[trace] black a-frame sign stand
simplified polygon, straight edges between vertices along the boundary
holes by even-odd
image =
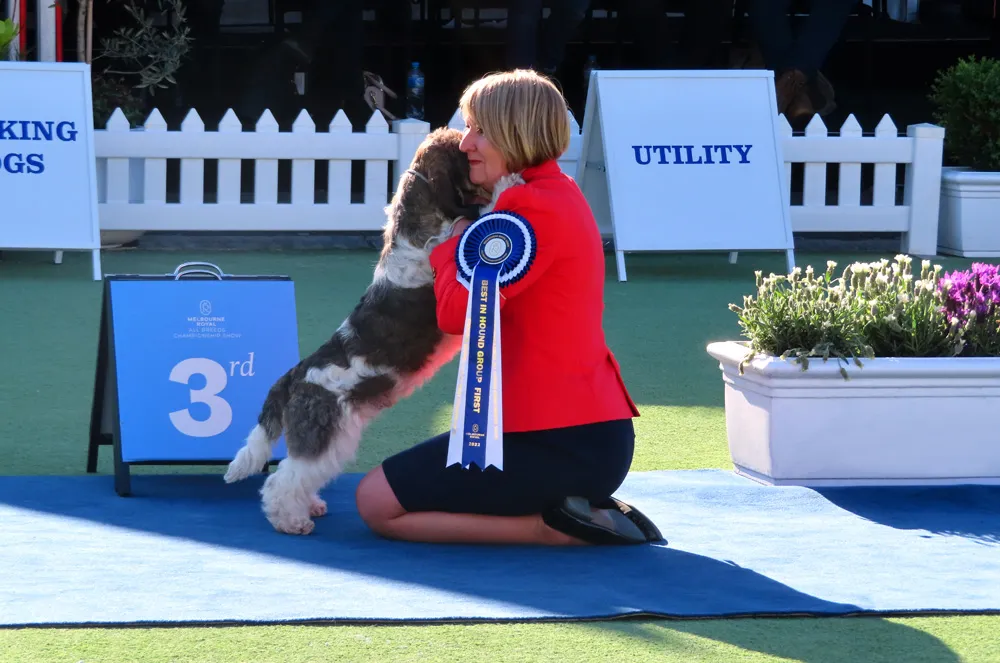
[[[117,409],[117,387],[114,342],[111,320],[110,281],[113,277],[108,276],[104,281],[102,298],[97,359],[90,425],[89,443],[86,469],[87,473],[96,473],[100,446],[112,445],[114,462],[114,485],[116,493],[123,497],[131,494],[131,485],[129,467],[122,460],[120,422]]]
[[[271,280],[291,281],[287,276],[228,275],[209,263],[184,263],[171,274],[121,274],[104,276],[97,359],[93,395],[86,469],[87,473],[96,473],[100,446],[112,446],[114,465],[114,488],[119,496],[131,496],[130,465],[220,465],[223,461],[148,460],[127,463],[123,460],[121,423],[119,408],[114,326],[112,289],[113,283],[123,281],[175,281],[181,278],[200,278],[224,280],[256,281]],[[278,461],[270,460],[261,470],[265,473]],[[205,269],[184,269],[202,265],[214,267],[216,271]]]

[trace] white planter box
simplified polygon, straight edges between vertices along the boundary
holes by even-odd
[[[811,360],[807,372],[791,360],[757,356],[739,376],[738,365],[749,351],[745,343],[732,341],[708,344],[707,352],[721,363],[725,393],[725,411],[729,449],[737,472],[767,484],[813,486],[979,483],[1000,485],[1000,358],[881,358],[863,361],[864,368],[848,365],[849,380],[843,379],[836,361]]]
[[[940,253],[970,258],[989,258],[1000,257],[1000,172],[978,172],[963,168],[943,168],[942,173],[941,200],[938,233],[938,249]]]

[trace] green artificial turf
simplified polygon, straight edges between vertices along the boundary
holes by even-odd
[[[28,630],[0,632],[0,659],[6,663],[247,663],[407,662],[584,663],[758,663],[766,661],[801,661],[809,663],[981,663],[1000,661],[995,633],[1000,618],[944,617],[915,619],[860,618],[610,622],[562,624],[371,626],[304,626],[95,630]]]
[[[716,364],[703,349],[709,341],[736,337],[740,331],[727,304],[753,289],[753,268],[782,270],[783,256],[746,256],[735,267],[724,256],[629,258],[630,281],[619,284],[609,259],[605,322],[607,340],[621,363],[625,380],[643,415],[636,421],[638,441],[634,469],[726,467],[728,460],[721,407],[722,388]],[[0,355],[5,358],[7,378],[0,383],[0,412],[14,414],[0,418],[0,449],[7,449],[0,474],[76,474],[84,471],[98,337],[101,285],[89,279],[89,255],[67,254],[63,265],[51,265],[50,254],[9,254],[0,263]],[[370,279],[376,254],[369,251],[241,253],[110,252],[104,255],[104,272],[165,273],[187,260],[208,260],[230,273],[288,274],[295,282],[301,354],[305,355],[326,339],[350,311]],[[365,437],[355,470],[367,470],[389,454],[447,429],[458,364],[454,361],[411,398],[378,418]],[[111,472],[110,448],[101,449],[99,471]],[[135,473],[188,471],[192,468],[136,468]],[[35,440],[31,445],[13,444],[18,438]]]
[[[927,617],[907,619],[846,618],[807,618],[682,621],[653,620],[560,624],[177,628],[149,629],[29,629],[0,631],[0,660],[5,663],[243,661],[486,661],[806,661],[812,663],[896,661],[913,662],[1000,661],[996,636],[1000,617]],[[704,350],[710,341],[738,338],[739,328],[727,305],[753,290],[753,270],[784,272],[783,254],[743,254],[736,265],[727,264],[726,255],[628,256],[629,282],[616,281],[613,259],[608,259],[605,330],[642,415],[637,421],[637,447],[633,470],[728,468],[721,381],[717,365]],[[89,255],[67,253],[63,265],[51,265],[51,253],[5,253],[0,263],[0,474],[78,474],[84,472],[99,323],[100,284],[90,279]],[[105,272],[165,273],[187,260],[209,260],[230,273],[285,274],[295,279],[301,352],[308,353],[338,327],[370,279],[376,253],[365,251],[297,252],[120,252],[104,253]],[[365,437],[355,471],[367,470],[387,455],[446,429],[456,374],[454,361],[413,397],[378,419]],[[826,260],[850,261],[881,256],[797,255],[799,265],[825,266]],[[135,472],[206,471],[202,468],[135,468]],[[99,472],[111,472],[110,449],[101,451]],[[970,261],[940,259],[947,269],[966,266]]]

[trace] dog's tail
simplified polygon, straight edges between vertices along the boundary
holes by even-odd
[[[288,372],[271,388],[265,400],[258,418],[258,422],[249,433],[246,443],[239,451],[228,467],[224,480],[229,483],[245,479],[251,475],[262,471],[266,463],[270,460],[273,447],[283,432],[283,413],[288,400],[288,387],[291,377],[291,371]]]

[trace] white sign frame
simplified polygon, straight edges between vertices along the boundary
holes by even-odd
[[[61,108],[56,111],[64,116],[69,115],[79,122],[76,128],[86,162],[78,176],[87,180],[82,184],[89,193],[89,199],[69,223],[64,222],[58,225],[67,232],[62,238],[55,231],[40,241],[37,237],[17,236],[25,218],[18,213],[6,215],[8,220],[0,220],[0,250],[52,250],[56,252],[55,263],[60,263],[63,251],[90,251],[92,255],[93,280],[102,281],[100,224],[99,220],[91,74],[91,67],[88,63],[36,61],[2,61],[0,65],[0,91],[4,91],[5,81],[10,73],[43,77],[56,77],[66,79],[61,84],[81,106],[69,109]],[[11,118],[8,105],[0,101],[0,120],[19,120],[28,118]],[[0,178],[0,201],[5,190],[11,190],[3,184],[11,182],[14,175],[3,173]],[[3,98],[13,98],[8,92]],[[4,147],[5,141],[0,141],[0,147]],[[60,191],[52,191],[53,195],[58,195]]]
[[[618,280],[626,282],[625,252],[728,251],[730,262],[735,262],[738,250],[785,251],[789,272],[795,267],[794,242],[790,213],[789,193],[785,181],[782,136],[780,132],[773,70],[594,70],[591,74],[586,101],[580,154],[574,179],[589,201],[602,232],[610,231],[614,238]],[[635,119],[628,115],[607,122],[605,105],[627,103],[633,108],[650,106],[650,99],[645,93],[651,81],[668,86],[674,81],[689,81],[693,79],[736,80],[755,85],[762,111],[766,103],[770,120],[767,150],[773,157],[774,174],[767,176],[775,186],[771,194],[781,197],[777,201],[776,224],[766,229],[771,238],[764,240],[745,236],[730,243],[713,228],[706,229],[713,236],[701,238],[698,243],[674,243],[663,238],[643,237],[641,242],[635,240],[637,225],[649,221],[648,214],[639,219],[623,217],[621,197],[620,181],[622,164],[608,159],[604,147],[617,138],[621,122]],[[622,81],[637,81],[636,94],[621,95]],[[649,193],[650,201],[656,202],[655,194]],[[614,97],[611,103],[606,100],[609,95]],[[686,103],[700,103],[697,98]],[[602,96],[602,83],[607,89]]]

